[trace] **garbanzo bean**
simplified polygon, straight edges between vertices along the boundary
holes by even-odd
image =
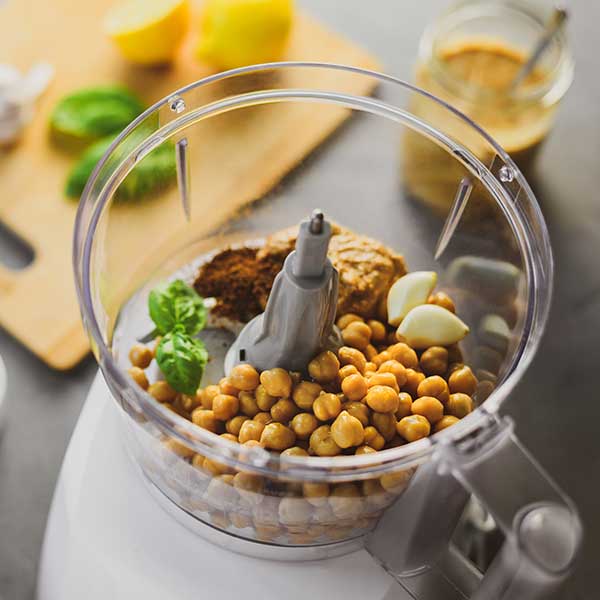
[[[385,444],[385,440],[383,437],[375,427],[370,425],[365,428],[364,433],[364,444],[369,446],[378,451],[382,449]]]
[[[240,411],[245,415],[251,418],[260,412],[256,399],[252,392],[241,391],[239,395],[239,399]]]
[[[263,371],[260,375],[260,381],[267,393],[271,396],[286,398],[289,398],[291,394],[292,384],[291,376],[289,374],[285,369],[279,368],[272,369]]]
[[[369,344],[364,350],[364,353],[367,360],[367,365],[372,364],[376,370],[376,366],[375,364],[370,362],[376,355],[377,357],[378,352],[377,350],[373,345]]]
[[[378,372],[372,374],[367,380],[367,385],[369,389],[377,385],[381,385],[393,388],[397,392],[399,392],[399,387],[396,378],[393,373],[387,372]]]
[[[376,344],[381,344],[385,342],[386,335],[387,333],[385,325],[381,322],[376,320],[370,320],[366,322],[370,328],[372,333],[371,337],[371,341]]]
[[[435,424],[434,431],[436,433],[453,425],[459,421],[459,419],[452,415],[445,415]]]
[[[353,374],[343,379],[341,385],[342,391],[347,398],[352,401],[360,401],[367,393],[368,388],[365,378],[359,374]]]
[[[236,436],[239,436],[240,430],[244,422],[250,419],[246,416],[239,415],[232,418],[226,422],[226,430],[227,432]]]
[[[296,415],[295,415],[291,421],[290,426],[295,433],[298,439],[303,440],[308,439],[312,433],[318,426],[318,420],[313,414],[307,413],[301,413]]]
[[[410,442],[418,440],[428,436],[430,433],[431,427],[429,422],[423,415],[411,415],[401,419],[397,424],[396,428],[399,435],[407,441]]]
[[[230,441],[238,443],[237,442],[239,441],[237,436],[227,432],[220,435],[220,437],[224,438]]]
[[[458,343],[456,343],[447,347],[448,353],[448,360],[449,364],[456,363],[463,363],[464,357],[463,359],[463,354]]]
[[[234,386],[231,382],[228,377],[223,377],[219,382],[219,389],[221,394],[226,395],[231,395],[237,397],[239,394],[240,390]]]
[[[234,470],[227,465],[211,459],[206,457],[203,463],[203,469],[208,472],[215,476],[226,474],[233,474]]]
[[[265,424],[258,421],[250,420],[246,420],[241,426],[238,434],[239,442],[242,444],[250,440],[260,441],[262,433],[265,427]]]
[[[398,435],[397,434],[386,444],[385,449],[398,447],[406,444],[408,442],[402,438]]]
[[[252,391],[260,384],[259,375],[255,368],[248,364],[237,364],[231,371],[229,375],[229,380],[232,385],[242,391]]]
[[[460,392],[451,394],[446,405],[446,412],[450,415],[454,416],[460,419],[473,411],[473,401],[469,395]]]
[[[446,373],[448,366],[448,352],[446,348],[439,346],[432,346],[424,351],[420,358],[419,364],[424,373],[429,376],[435,375],[442,376]]]
[[[305,499],[314,506],[321,506],[325,504],[329,495],[329,486],[327,483],[317,482],[308,482],[303,484],[302,489]]]
[[[270,411],[271,407],[277,402],[277,398],[269,394],[264,386],[261,383],[256,389],[254,393],[257,405],[260,410],[265,412]]]
[[[354,519],[358,517],[363,509],[360,491],[353,483],[342,483],[334,486],[329,497],[329,503],[335,515],[338,519]]]
[[[382,413],[374,412],[371,416],[371,424],[377,429],[384,439],[387,442],[391,441],[394,437],[396,433],[396,425],[397,421],[393,412],[387,413]]]
[[[341,403],[340,399],[336,394],[330,393],[323,393],[318,396],[313,405],[313,412],[318,419],[322,421],[328,421],[337,417],[341,410]]]
[[[141,344],[135,344],[130,350],[129,354],[129,358],[132,365],[142,369],[146,369],[150,364],[153,358],[153,354],[151,349]]]
[[[270,413],[274,421],[287,424],[299,411],[295,403],[290,398],[282,398],[275,403],[271,409]]]
[[[449,391],[447,382],[441,377],[436,375],[425,378],[417,387],[417,397],[427,396],[436,398],[443,404],[447,403],[449,396]]]
[[[470,368],[470,367],[463,365],[462,367],[457,369],[452,372],[448,380],[448,385],[451,393],[462,393],[470,396],[474,394],[478,383],[477,379]]]
[[[354,365],[361,374],[365,374],[366,364],[366,359],[363,353],[356,349],[346,346],[342,346],[338,352],[339,360],[342,365],[346,365],[350,364]]]
[[[383,489],[394,494],[399,494],[407,487],[412,477],[413,471],[414,470],[409,469],[405,470],[383,474],[380,478],[380,483]]]
[[[159,402],[171,402],[177,397],[177,392],[165,381],[157,381],[149,386],[147,392]]]
[[[191,462],[192,466],[197,469],[203,469],[203,465],[205,458],[203,455],[199,454],[194,454],[194,455]]]
[[[272,418],[270,414],[270,412],[258,412],[253,418],[253,420],[261,423],[265,425],[272,422]]]
[[[351,415],[359,420],[364,428],[369,424],[370,410],[367,405],[361,402],[355,401],[351,401],[353,402],[348,402],[342,405],[342,409],[346,411]]]
[[[398,407],[398,393],[393,388],[382,385],[375,385],[369,389],[366,398],[366,402],[369,407],[376,412],[385,413],[395,412]]]
[[[396,360],[390,360],[382,363],[378,368],[378,372],[385,373],[391,373],[396,377],[397,385],[401,388],[406,382],[407,377],[406,374],[406,369],[402,363]]]
[[[218,385],[209,385],[202,391],[200,399],[203,407],[208,410],[212,410],[212,404],[214,397],[220,393],[221,393]]]
[[[406,368],[417,369],[418,365],[418,358],[416,352],[409,346],[405,343],[399,342],[388,348],[388,351],[391,355],[393,360],[397,360],[399,362]]]
[[[423,415],[430,423],[435,424],[443,417],[444,407],[442,403],[437,398],[428,396],[423,396],[418,398],[412,403],[411,412],[416,415]]]
[[[334,353],[330,351],[324,351],[318,355],[309,363],[308,368],[309,375],[319,383],[327,383],[335,380],[338,374],[340,367],[340,362]]]
[[[361,455],[373,453],[374,453],[378,452],[373,448],[367,445],[362,445],[364,446],[359,446],[355,451],[355,455]]]
[[[384,350],[371,359],[371,360],[378,368],[382,364],[387,361],[393,360],[391,353],[390,353],[386,350]]]
[[[310,437],[310,449],[318,456],[335,456],[341,453],[341,449],[334,440],[331,433],[331,429],[329,425],[322,425],[313,432]]]
[[[434,304],[446,309],[453,313],[457,312],[456,311],[455,304],[448,294],[442,292],[438,292],[429,296],[427,300],[427,304]]]
[[[207,410],[200,407],[195,409],[191,414],[191,418],[193,423],[216,434],[219,430],[220,426],[212,410]]]
[[[260,494],[262,494],[264,486],[264,478],[259,475],[242,471],[235,474],[233,478],[233,487],[237,489],[241,497],[248,501],[252,505],[256,505],[260,500]]]
[[[226,421],[237,415],[239,408],[239,401],[236,396],[224,394],[218,394],[213,400],[213,411],[215,418],[222,421]]]
[[[399,404],[397,409],[395,415],[398,420],[402,418],[411,414],[412,398],[407,392],[399,392]]]
[[[409,393],[413,398],[418,396],[417,390],[419,385],[425,378],[424,374],[416,371],[411,368],[407,368],[405,371],[406,377],[406,382],[402,387],[402,391]]]
[[[174,404],[185,413],[190,413],[194,408],[198,407],[196,396],[189,396],[185,394],[179,394],[176,398]]]
[[[321,386],[317,383],[302,381],[294,388],[292,397],[296,405],[301,409],[307,411],[311,411],[314,402],[322,390]]]
[[[338,372],[338,377],[337,379],[340,385],[345,378],[355,374],[359,374],[358,370],[353,364],[349,364],[340,368]]]
[[[309,456],[308,452],[304,449],[298,446],[293,446],[289,448],[288,448],[282,452],[281,451],[281,456],[300,456],[304,457]]]
[[[342,411],[335,420],[331,427],[331,434],[336,444],[342,448],[348,448],[354,446],[358,446],[362,444],[364,440],[364,430],[363,426],[359,420],[351,415],[346,411]]]
[[[362,351],[369,345],[372,333],[370,328],[366,323],[355,321],[348,325],[342,331],[342,338],[345,344],[345,345],[356,348]]]
[[[295,442],[296,438],[294,431],[281,423],[273,422],[266,425],[261,436],[260,443],[266,448],[282,451],[293,446]]]
[[[169,450],[179,456],[183,458],[190,458],[195,454],[194,451],[189,448],[179,441],[173,438],[168,438],[167,440],[163,441],[163,445]]]
[[[145,390],[147,390],[149,386],[148,380],[143,369],[139,367],[134,366],[128,369],[128,373],[138,386]]]
[[[354,322],[364,322],[363,318],[353,313],[348,313],[338,318],[337,323],[338,328],[341,330],[345,329],[347,326]]]

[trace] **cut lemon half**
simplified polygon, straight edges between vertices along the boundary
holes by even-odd
[[[188,29],[190,18],[189,0],[129,0],[113,7],[107,15],[104,25],[105,32],[116,44],[125,58],[137,64],[148,65],[164,64],[172,61]]]

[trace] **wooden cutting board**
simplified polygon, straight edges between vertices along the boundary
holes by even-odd
[[[132,88],[149,104],[210,73],[208,68],[199,64],[193,57],[194,35],[190,36],[172,68],[146,69],[125,64],[101,29],[101,20],[111,1],[54,0],[48,3],[37,0],[9,0],[0,6],[0,63],[11,63],[24,70],[39,60],[49,61],[56,69],[55,79],[39,103],[35,117],[17,146],[0,151],[0,220],[34,249],[35,257],[31,265],[20,271],[11,271],[0,264],[0,324],[50,366],[61,370],[73,367],[90,349],[81,324],[72,275],[71,246],[76,204],[65,199],[62,193],[65,177],[76,158],[52,146],[47,135],[48,115],[59,97],[82,86],[121,82]],[[349,113],[342,109],[323,112],[315,117],[314,107],[307,110],[286,109],[282,104],[282,110],[272,111],[263,123],[244,127],[245,143],[226,146],[217,136],[223,137],[218,128],[212,129],[215,140],[232,160],[231,153],[244,152],[244,177],[226,190],[218,184],[226,176],[216,159],[202,176],[214,179],[214,185],[204,186],[204,193],[214,194],[213,205],[236,208],[263,195],[342,122]],[[302,14],[297,19],[285,60],[310,60],[348,64],[378,70],[377,61],[365,51]],[[347,93],[370,94],[371,84],[364,79],[354,79],[348,85]],[[301,73],[293,84],[298,87],[314,83]],[[235,195],[230,206],[222,202],[224,192]],[[211,140],[203,138],[203,145],[211,148]],[[320,79],[327,86],[330,74]],[[137,218],[132,206],[132,219]]]

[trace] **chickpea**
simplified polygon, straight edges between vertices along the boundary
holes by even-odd
[[[369,479],[361,481],[362,494],[366,499],[368,504],[378,508],[381,508],[387,505],[389,501],[385,491],[381,485],[379,478],[375,479]]]
[[[356,349],[344,346],[339,349],[338,353],[339,359],[342,365],[346,365],[351,364],[355,366],[359,373],[364,374],[366,367],[366,359],[363,353]]]
[[[141,344],[135,344],[130,350],[129,354],[129,358],[132,365],[141,369],[146,369],[150,364],[153,358],[153,354],[151,349]]]
[[[322,390],[321,386],[317,383],[306,381],[301,381],[295,388],[292,396],[295,403],[300,409],[307,411],[311,411],[315,400],[321,392]]]
[[[385,362],[393,360],[392,357],[391,353],[387,351],[383,351],[371,359],[374,364],[378,367]]]
[[[427,437],[430,433],[431,427],[429,422],[423,415],[411,415],[401,419],[396,425],[397,433],[408,442],[415,441]]]
[[[443,404],[447,403],[449,396],[449,391],[447,382],[441,377],[436,375],[425,378],[417,387],[417,397],[428,396],[436,398]]]
[[[488,380],[483,380],[478,383],[476,391],[474,395],[477,399],[478,403],[482,403],[484,401],[489,397],[496,387],[494,383]]]
[[[273,422],[265,426],[260,441],[265,448],[282,451],[294,445],[296,438],[294,431],[281,423]]]
[[[369,389],[377,385],[389,387],[393,389],[397,392],[399,392],[399,387],[396,378],[393,373],[387,372],[378,372],[373,374],[369,377],[367,381],[367,385]]]
[[[400,388],[406,383],[407,377],[406,373],[406,369],[402,363],[396,360],[390,360],[382,363],[378,368],[378,372],[383,373],[391,373],[396,377],[397,384]]]
[[[196,453],[179,441],[173,438],[169,438],[162,443],[168,450],[183,458],[190,458]]]
[[[239,441],[237,436],[227,432],[228,433],[224,433],[219,436],[232,442],[234,442],[238,443],[238,441]]]
[[[316,417],[309,413],[301,413],[294,416],[290,424],[290,426],[296,435],[298,439],[303,440],[308,439],[312,433],[318,426],[318,421]]]
[[[388,442],[392,440],[396,433],[396,424],[397,422],[394,413],[378,413],[376,412],[371,415],[371,423],[378,431],[384,439],[384,441]]]
[[[355,321],[348,325],[345,329],[342,330],[342,338],[345,344],[345,345],[356,348],[362,351],[364,351],[370,343],[372,333],[370,328],[366,323]]]
[[[364,444],[369,446],[378,451],[382,449],[385,444],[385,440],[378,430],[373,426],[367,426],[364,431]]]
[[[269,394],[264,386],[260,384],[255,391],[256,404],[260,410],[265,412],[270,411],[273,405],[277,402],[277,398]]]
[[[412,477],[413,473],[413,469],[408,469],[389,473],[387,473],[381,476],[379,481],[383,489],[396,495],[405,490]]]
[[[290,374],[285,369],[279,368],[276,368],[264,371],[260,375],[260,382],[269,396],[284,398],[289,398],[291,394],[292,384],[292,380]]]
[[[314,506],[321,506],[325,504],[329,495],[329,486],[327,483],[317,482],[308,482],[303,484],[302,489],[305,499]]]
[[[475,393],[477,385],[477,379],[470,368],[467,366],[463,365],[462,368],[457,369],[452,372],[448,380],[449,389],[452,394],[457,393],[462,393],[470,396]]]
[[[272,422],[272,418],[270,412],[258,412],[253,418],[254,421],[262,423],[264,425],[268,424]]]
[[[417,390],[419,385],[425,378],[424,374],[416,371],[411,368],[407,368],[405,372],[406,374],[406,382],[402,388],[402,391],[409,393],[413,398],[418,396]]]
[[[448,352],[446,348],[439,346],[432,346],[422,353],[419,363],[421,368],[425,374],[429,376],[436,375],[441,376],[445,374],[448,368]]]
[[[367,365],[370,364],[373,358],[378,355],[378,351],[377,350],[373,345],[369,344],[364,350],[365,357],[366,357],[368,361]],[[376,370],[376,364],[375,366],[373,362],[374,369],[372,370]]]
[[[336,394],[330,393],[323,393],[318,396],[313,405],[313,411],[316,417],[321,421],[328,421],[337,417],[341,410],[341,403],[340,399]]]
[[[334,486],[329,497],[329,503],[335,516],[339,519],[356,519],[362,511],[362,503],[360,491],[353,483],[342,483]]]
[[[248,364],[237,364],[232,370],[229,376],[230,383],[236,388],[243,391],[252,391],[258,386],[260,382],[258,373],[254,367]]]
[[[234,471],[228,465],[216,461],[206,457],[203,463],[203,469],[208,472],[214,476],[217,476],[227,474],[232,474]]]
[[[398,435],[396,434],[386,445],[386,449],[389,448],[393,448],[405,445],[406,441]]]
[[[305,457],[309,456],[308,452],[303,448],[299,446],[294,446],[281,452],[281,456],[298,457]]]
[[[430,423],[434,424],[443,418],[444,406],[437,398],[428,396],[423,396],[416,399],[412,404],[411,410],[412,414],[425,416]]]
[[[253,393],[245,391],[241,391],[239,395],[239,406],[240,411],[246,416],[251,418],[260,412],[256,399]]]
[[[341,449],[334,440],[331,433],[331,429],[329,425],[322,425],[313,432],[310,437],[310,449],[318,456],[335,456],[341,453]]]
[[[388,348],[388,351],[391,355],[393,359],[401,363],[405,368],[418,369],[418,358],[416,352],[409,346],[405,343],[399,342]]]
[[[282,398],[274,404],[270,411],[271,416],[274,421],[287,424],[299,411],[295,403],[290,398]]]
[[[352,416],[346,411],[342,411],[333,423],[331,427],[331,434],[336,444],[342,448],[348,448],[354,446],[358,446],[362,444],[364,440],[364,429],[362,423],[356,418]]]
[[[347,403],[342,406],[342,409],[348,412],[352,416],[358,419],[365,428],[369,423],[370,411],[368,407],[361,402],[353,401]]]
[[[345,329],[349,325],[354,322],[364,322],[364,319],[360,316],[356,314],[352,313],[347,313],[339,317],[336,324],[340,330]]]
[[[229,517],[233,526],[238,529],[243,529],[251,526],[252,522],[250,517],[244,514],[237,512],[230,512]]]
[[[223,377],[219,382],[219,388],[220,394],[227,395],[231,395],[237,397],[240,391],[240,390],[233,385],[228,377]]]
[[[149,386],[148,380],[142,368],[134,366],[128,369],[128,373],[138,386],[142,388],[143,390],[147,390]]]
[[[377,370],[377,365],[371,361],[368,361],[365,366],[365,375],[375,373]]]
[[[369,446],[365,445],[358,447],[355,452],[355,455],[361,455],[373,453],[374,453],[378,452],[373,448]]]
[[[399,392],[399,404],[397,409],[395,415],[398,420],[413,413],[411,411],[412,402],[413,402],[412,398],[409,393],[403,392]]]
[[[304,529],[309,523],[311,518],[312,508],[310,504],[303,498],[284,497],[280,500],[278,516],[281,523],[289,527],[300,526]]]
[[[239,408],[239,401],[236,396],[223,394],[218,394],[213,400],[213,412],[216,418],[222,421],[226,421],[237,415]]]
[[[381,344],[385,342],[386,337],[387,333],[385,325],[381,322],[376,320],[370,320],[366,322],[370,328],[372,333],[371,337],[371,341],[376,344]]]
[[[258,447],[263,448],[263,444],[258,440],[256,440],[250,439],[243,443],[243,445],[247,448],[253,448]]]
[[[189,414],[194,408],[198,407],[197,400],[195,396],[189,396],[185,394],[179,394],[174,403],[176,407],[180,409],[184,412]]]
[[[149,386],[147,392],[159,402],[172,402],[177,397],[177,392],[165,381],[157,381]]]
[[[334,353],[330,351],[324,351],[318,355],[309,363],[308,368],[309,375],[315,380],[320,383],[325,383],[334,381],[340,368],[340,362]]]
[[[360,401],[367,393],[367,383],[364,377],[359,374],[353,374],[343,379],[341,385],[342,391],[347,398],[352,401]]]
[[[458,422],[459,420],[458,418],[452,415],[445,415],[435,424],[434,431],[436,433],[445,429]]]
[[[199,454],[194,454],[194,455],[191,462],[192,466],[197,469],[203,469],[203,465],[205,458],[203,455]]]
[[[337,379],[340,385],[345,378],[355,374],[359,374],[358,370],[353,364],[349,364],[340,368]]]
[[[398,393],[393,388],[382,385],[376,385],[370,388],[366,396],[366,402],[369,407],[376,412],[385,413],[395,412],[398,407]]]
[[[217,433],[219,429],[219,424],[212,410],[208,410],[198,407],[191,414],[191,418],[192,422],[198,426],[208,430],[214,433]]]
[[[242,423],[238,435],[240,445],[250,440],[260,441],[262,433],[265,427],[265,424],[258,421],[251,420],[247,420]]]
[[[208,410],[212,410],[212,404],[215,396],[221,393],[218,385],[209,385],[202,391],[201,396],[201,403],[203,407]]]
[[[453,313],[457,312],[453,301],[449,295],[443,292],[437,292],[437,293],[430,295],[427,300],[427,304],[434,304],[440,306]]]
[[[265,483],[264,479],[262,476],[242,471],[235,474],[233,478],[233,487],[237,490],[241,497],[251,505],[256,505],[260,502]]]
[[[246,416],[238,415],[226,422],[226,431],[232,435],[239,436],[240,430],[244,422],[248,421],[250,419]]]
[[[460,392],[451,394],[446,405],[446,412],[450,415],[454,416],[460,419],[473,411],[473,402],[471,396]]]
[[[456,343],[447,347],[448,353],[448,360],[449,364],[454,363],[463,363],[464,359],[463,354],[458,343]]]

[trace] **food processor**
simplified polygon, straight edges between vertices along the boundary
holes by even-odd
[[[67,451],[50,514],[41,560],[38,593],[39,599],[162,597],[335,598],[497,599],[550,598],[571,571],[581,541],[581,526],[573,505],[522,446],[501,408],[535,354],[549,312],[553,270],[548,234],[533,192],[511,159],[484,131],[446,103],[396,78],[348,66],[314,63],[275,63],[228,71],[193,83],[149,108],[116,139],[91,176],[79,206],[74,239],[74,266],[83,320],[102,373],[93,385]],[[126,374],[128,348],[153,330],[147,307],[149,291],[158,283],[178,278],[193,282],[199,267],[224,248],[249,243],[260,245],[268,234],[301,222],[318,233],[323,218],[380,241],[404,256],[410,270],[436,270],[440,289],[451,295],[471,332],[460,348],[479,374],[475,410],[454,425],[427,438],[371,454],[330,458],[279,456],[259,447],[244,447],[200,428],[154,400]],[[245,142],[277,112],[302,123],[328,113],[344,124],[315,152],[279,181],[268,172],[274,155],[286,151],[280,131],[251,158]],[[410,153],[430,144],[455,163],[456,184],[446,214],[434,213],[405,176]],[[504,544],[484,574],[462,555],[451,537],[472,494],[504,533]],[[177,182],[136,203],[119,200],[118,186],[144,156],[162,144],[172,144],[177,161]],[[202,334],[211,357],[202,385],[222,378],[228,351],[256,338],[232,324],[212,323]],[[195,452],[228,469],[263,478],[264,486],[239,490],[190,463]],[[302,490],[305,483],[327,484],[341,493],[307,506]],[[464,219],[473,190],[486,207],[480,219]],[[252,187],[250,168],[260,158],[269,186]],[[225,163],[229,177],[213,180],[210,173]],[[358,82],[373,95],[351,93]],[[420,137],[421,144],[404,144],[407,135]],[[278,311],[290,310],[293,303],[277,302]]]

